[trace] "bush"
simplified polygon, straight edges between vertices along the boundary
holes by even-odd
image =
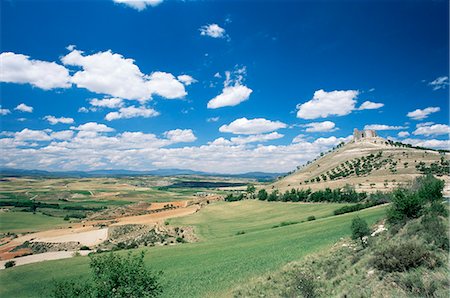
[[[15,266],[16,264],[16,262],[11,260],[9,261],[7,261],[4,265],[5,268],[10,268]]]
[[[429,278],[425,279],[422,273],[416,270],[402,276],[398,282],[401,288],[415,297],[436,297],[436,292],[439,287],[436,281]]]
[[[307,221],[311,221],[316,220],[315,216],[309,216],[307,219]]]
[[[89,247],[84,245],[84,246],[81,247],[80,250],[90,250],[90,248]]]
[[[426,201],[432,203],[430,202],[441,201],[442,199],[442,193],[444,186],[444,181],[435,178],[431,174],[417,178],[412,189],[417,188],[417,192],[419,196]]]
[[[125,256],[111,253],[106,255],[95,256],[91,256],[90,266],[91,272],[91,280],[82,283],[69,281],[61,282],[56,282],[53,291],[53,297],[61,298],[82,297],[108,298],[137,297],[157,297],[163,292],[158,281],[158,275],[153,274],[144,264],[144,253],[143,253],[136,255],[129,254]]]
[[[177,237],[176,240],[177,243],[185,243],[186,242],[184,238],[180,237]]]
[[[391,207],[387,211],[387,218],[388,222],[394,224],[405,221],[405,220],[419,217],[422,213],[424,206],[424,202],[418,194],[407,190],[399,189],[395,191],[394,190]]]
[[[311,273],[300,271],[294,272],[294,273],[294,274],[289,286],[283,296],[292,297],[297,297],[301,294],[301,297],[310,298],[319,297],[318,289],[317,291],[318,286],[315,280],[313,275]]]
[[[387,272],[399,272],[406,271],[413,268],[416,268],[422,265],[426,265],[430,268],[434,268],[438,265],[439,261],[433,254],[431,254],[425,245],[417,240],[408,240],[403,242],[389,243],[389,244],[374,252],[374,256],[371,262],[375,268]]]
[[[363,240],[364,237],[370,235],[370,230],[366,221],[365,220],[358,217],[355,217],[352,221],[351,227],[352,235],[352,239],[356,240],[356,238],[360,240],[362,245],[365,246],[365,242]]]
[[[443,221],[440,217],[430,214],[432,215],[426,215],[422,217],[421,222],[424,229],[424,233],[423,237],[428,243],[432,244],[438,248],[442,249],[448,252],[450,247],[449,248],[449,244],[448,231]]]
[[[225,197],[225,201],[230,202],[240,201],[243,200],[244,196],[242,193],[240,194],[238,195],[240,196],[235,196],[232,194],[228,194],[226,198]]]
[[[266,190],[264,189],[262,189],[258,191],[258,195],[257,196],[259,200],[267,200],[268,196],[268,194]]]
[[[275,191],[274,189],[268,197],[267,200],[270,201],[277,201],[278,199],[278,194],[279,194],[278,190],[275,189]]]

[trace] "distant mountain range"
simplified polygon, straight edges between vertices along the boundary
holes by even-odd
[[[83,171],[55,171],[33,170],[6,168],[0,168],[0,176],[6,177],[17,176],[31,176],[54,177],[109,177],[132,176],[169,176],[192,175],[204,176],[225,177],[244,178],[261,180],[262,181],[272,180],[286,173],[275,173],[253,172],[238,174],[232,174],[212,173],[197,171],[182,169],[159,169],[147,171],[117,170],[105,170]]]

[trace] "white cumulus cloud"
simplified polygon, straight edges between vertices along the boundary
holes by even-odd
[[[61,59],[65,65],[81,67],[83,69],[74,73],[72,77],[72,82],[80,88],[85,88],[95,93],[106,94],[114,97],[144,101],[151,99],[154,94],[170,99],[181,98],[187,94],[183,84],[175,78],[172,74],[158,71],[148,75],[143,74],[133,59],[125,58],[121,55],[110,51],[100,52],[90,55],[86,55],[81,51],[75,49]]]
[[[308,128],[306,128],[306,132],[327,132],[334,131],[335,129],[335,123],[331,121],[324,121],[322,122],[314,122],[303,125]]]
[[[210,100],[207,105],[207,108],[214,109],[229,106],[235,106],[248,99],[253,91],[246,86],[237,84],[239,85],[223,87],[222,93]]]
[[[372,124],[370,125],[365,125],[364,128],[366,130],[377,130],[381,131],[388,130],[399,130],[406,129],[409,127],[401,126],[393,126],[381,124]]]
[[[233,137],[230,139],[232,143],[237,144],[243,144],[259,142],[266,142],[272,140],[279,139],[284,137],[284,135],[277,132],[271,132],[273,133],[263,134],[251,135],[243,137],[244,136]]]
[[[384,106],[384,104],[382,103],[377,103],[369,101],[366,101],[362,103],[358,109],[359,110],[363,110],[378,109]]]
[[[418,146],[427,148],[444,149],[450,149],[450,140],[446,140],[430,139],[426,140],[420,139],[416,139],[408,138],[401,141],[404,143],[410,144],[414,146]]]
[[[100,99],[94,98],[89,101],[89,104],[90,102],[91,106],[98,107],[102,107],[112,109],[119,108],[123,106],[123,100],[120,98],[108,98]],[[82,110],[79,112],[84,112],[84,109],[79,108]],[[87,108],[86,111],[87,113]]]
[[[149,87],[152,94],[156,94],[162,97],[169,99],[183,98],[187,93],[185,90],[184,85],[173,76],[172,74],[163,72],[155,72],[148,76],[149,80],[147,83]]]
[[[323,90],[317,90],[314,94],[312,99],[302,104],[297,105],[297,118],[310,119],[323,118],[334,115],[339,116],[343,116],[349,114],[355,109],[356,99],[359,93],[357,90],[335,91],[327,92]]]
[[[399,136],[397,137],[405,138],[403,137],[407,137],[411,134],[410,133],[406,131],[402,131],[397,134]]]
[[[32,113],[33,111],[33,107],[27,105],[23,103],[20,104],[15,107],[15,111],[16,110],[23,112]]]
[[[113,0],[113,2],[121,4],[123,4],[139,11],[141,11],[145,9],[149,6],[151,6],[153,7],[158,5],[162,3],[164,1],[162,0]]]
[[[74,123],[74,119],[72,118],[65,117],[61,117],[57,118],[57,117],[50,115],[48,115],[43,118],[48,121],[51,125],[55,125],[59,123],[67,124],[71,124]]]
[[[192,77],[188,75],[180,75],[177,77],[178,81],[182,82],[184,85],[188,86],[192,84],[197,82],[197,80],[196,80]]]
[[[52,139],[63,140],[69,140],[73,138],[74,132],[71,130],[62,130],[64,131],[52,132],[50,135],[50,136]]]
[[[15,83],[23,84],[27,83],[39,88],[46,90],[57,88],[67,88],[71,87],[69,71],[65,67],[54,62],[50,62],[38,60],[33,60],[28,56],[20,54],[16,54],[11,52],[5,52],[0,54],[0,64],[1,68],[0,75],[0,82]]]
[[[239,104],[244,101],[248,100],[253,90],[242,84],[246,75],[246,67],[242,67],[232,72],[226,70],[225,74],[226,78],[224,82],[224,87],[221,93],[209,101],[206,108],[213,109],[229,106],[235,106]]]
[[[274,131],[282,128],[286,128],[287,126],[286,124],[279,121],[273,121],[262,118],[249,119],[245,118],[240,118],[235,120],[227,125],[222,125],[219,129],[220,132],[223,132],[237,134],[251,135],[265,133]]]
[[[192,142],[196,140],[197,138],[191,129],[176,129],[174,130],[166,131],[164,134],[165,137],[171,141],[175,143],[188,142]]]
[[[143,106],[139,107],[131,106],[127,107],[123,107],[118,110],[120,111],[115,112],[111,112],[106,115],[105,118],[108,121],[110,121],[118,119],[127,119],[131,118],[142,117],[146,118],[159,116],[161,114],[155,110],[151,108],[147,108]]]
[[[213,23],[213,24],[204,25],[199,29],[202,36],[208,36],[214,38],[225,38],[226,36],[225,29],[221,27],[217,24]]]
[[[69,127],[73,130],[83,131],[94,132],[110,132],[114,131],[114,129],[105,125],[106,124],[101,124],[94,122],[90,122],[83,124],[76,127]]]
[[[432,124],[434,125],[425,126],[421,126],[416,129],[413,133],[415,135],[433,136],[434,135],[446,135],[450,134],[450,127],[449,125],[441,124]]]
[[[16,133],[15,134],[15,140],[18,141],[46,141],[51,140],[51,138],[48,134],[47,132],[39,130],[33,130],[26,128],[21,131]]]
[[[0,115],[4,116],[11,113],[12,112],[8,109],[2,108],[0,105]]]
[[[415,120],[422,120],[426,118],[430,115],[430,114],[441,111],[439,107],[428,107],[424,109],[417,109],[413,111],[407,113],[407,117],[408,117]]]

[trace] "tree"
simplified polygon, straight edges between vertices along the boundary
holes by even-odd
[[[247,187],[246,191],[249,196],[249,197],[254,198],[254,194],[256,190],[255,186],[251,184],[250,183]]]
[[[419,177],[415,182],[413,188],[417,188],[418,195],[426,201],[432,203],[438,201],[439,203],[442,199],[442,193],[444,186],[444,181],[434,178],[432,174],[425,175],[427,176]]]
[[[278,199],[278,193],[279,193],[277,189],[274,189],[268,197],[268,199],[267,197],[268,201],[277,201]]]
[[[139,253],[141,254],[133,255],[129,253],[125,256],[111,253],[104,255],[92,256],[90,261],[91,277],[89,281],[83,283],[71,281],[60,282],[56,283],[53,293],[53,297],[63,298],[76,297],[113,298],[138,297],[157,297],[163,292],[158,280],[160,274],[154,274],[144,263],[144,252]]]
[[[357,216],[352,221],[351,227],[352,235],[352,239],[357,240],[355,239],[359,239],[363,247],[367,246],[363,239],[370,234],[370,229],[366,221]]]
[[[258,196],[257,194],[259,200],[263,200],[263,201],[267,200],[268,196],[268,194],[266,190],[265,189],[261,189],[260,191],[259,189]]]
[[[413,192],[406,190],[399,189],[394,191],[391,205],[387,212],[387,216],[388,222],[393,223],[391,224],[399,223],[406,220],[419,217],[422,213],[424,206],[424,200],[415,192]]]

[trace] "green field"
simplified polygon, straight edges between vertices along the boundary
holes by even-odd
[[[203,240],[199,242],[166,247],[146,248],[146,263],[154,269],[163,271],[164,297],[205,297],[229,295],[232,289],[250,279],[265,273],[274,271],[289,262],[300,259],[307,254],[328,248],[342,237],[350,236],[350,221],[357,214],[372,224],[384,216],[385,207],[370,208],[359,212],[321,218],[314,220],[272,229],[273,225],[288,220],[302,220],[311,215],[318,217],[329,215],[335,206],[328,204],[305,204],[273,203],[250,201],[244,201],[235,203],[220,203],[214,204],[194,215],[181,219],[173,220],[173,223],[194,224]],[[81,279],[87,275],[89,259],[85,256],[67,260],[53,261],[22,266],[0,271],[0,297],[26,297],[47,296],[45,293],[52,281],[70,278],[76,280]],[[234,235],[236,231],[247,231],[242,235]]]
[[[219,202],[206,207],[203,211],[187,217],[176,218],[169,221],[172,224],[178,226],[195,226],[197,235],[206,240],[236,235],[236,233],[241,232],[248,233],[271,228],[282,223],[292,223],[306,221],[308,216],[315,216],[315,218],[319,218],[333,215],[333,211],[343,206],[342,204],[293,203],[259,201],[255,200],[245,200],[236,202]]]
[[[24,232],[31,232],[38,231],[55,228],[62,225],[67,224],[62,218],[54,217],[43,215],[39,213],[34,214],[31,212],[0,212],[0,232],[4,233],[9,232],[17,233]]]

